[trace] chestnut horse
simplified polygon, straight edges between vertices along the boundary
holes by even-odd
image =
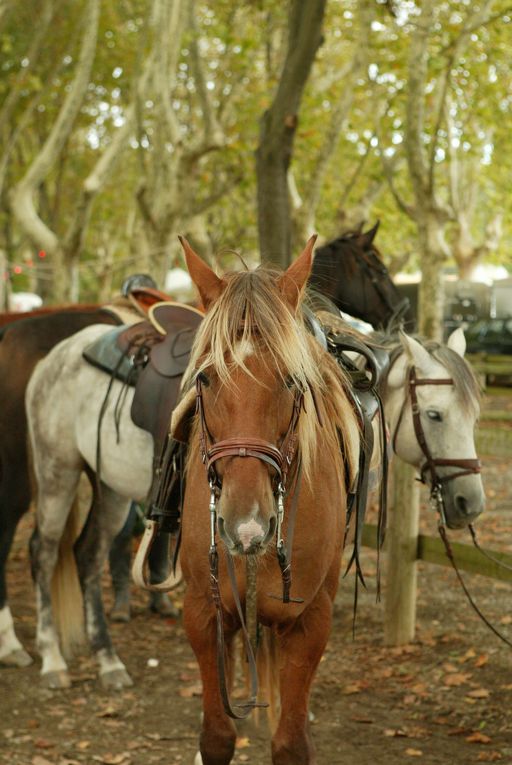
[[[347,488],[356,470],[359,448],[358,426],[346,393],[345,381],[335,361],[305,329],[300,304],[312,264],[313,236],[300,257],[282,274],[263,268],[228,274],[219,279],[183,240],[190,275],[198,288],[207,313],[198,330],[184,384],[190,389],[173,415],[172,431],[177,439],[190,429],[182,523],[181,562],[187,585],[184,607],[185,629],[200,666],[203,688],[203,719],[197,763],[227,765],[234,755],[236,732],[220,689],[227,690],[218,663],[216,608],[211,588],[212,576],[221,591],[218,600],[226,650],[226,678],[231,675],[231,647],[240,627],[236,591],[243,607],[246,597],[245,562],[257,561],[257,622],[264,627],[265,638],[258,648],[258,663],[267,666],[265,674],[280,693],[280,714],[272,740],[272,762],[277,765],[317,762],[307,719],[310,688],[330,633],[333,602],[338,585],[347,503]],[[219,572],[211,571],[209,559],[218,555]],[[293,577],[289,600],[285,582],[290,569]],[[232,588],[228,572],[230,564],[236,585]],[[283,578],[276,551],[284,562]]]

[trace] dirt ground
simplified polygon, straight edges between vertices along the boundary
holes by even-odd
[[[487,630],[467,604],[451,570],[437,566],[420,564],[417,638],[413,644],[395,649],[383,647],[382,605],[375,603],[374,585],[360,596],[355,641],[351,633],[353,578],[342,580],[336,602],[332,635],[312,693],[313,731],[320,765],[394,765],[398,762],[455,765],[492,761],[512,765],[512,651]],[[133,620],[127,625],[112,624],[113,639],[133,679],[134,687],[119,694],[108,694],[99,687],[92,658],[83,655],[72,662],[72,688],[64,691],[44,691],[39,684],[39,662],[34,644],[35,607],[27,560],[27,540],[32,519],[27,518],[20,527],[9,569],[10,600],[19,636],[36,661],[26,669],[0,669],[0,763],[8,765],[138,765],[192,763],[196,751],[201,703],[198,671],[180,622],[150,614],[145,593],[133,592]],[[479,524],[480,535],[487,547],[512,552],[511,488],[508,473],[510,461],[481,455],[488,500],[487,512]],[[472,575],[464,576],[475,598],[495,624],[512,638],[511,585]],[[268,735],[264,723],[258,729],[251,720],[240,726],[235,763],[270,763]],[[365,573],[375,572],[375,554],[365,549]],[[487,400],[489,408],[512,408],[512,396],[500,401]],[[435,523],[424,510],[422,523],[428,533],[435,533]],[[469,535],[457,531],[451,538],[469,542]]]

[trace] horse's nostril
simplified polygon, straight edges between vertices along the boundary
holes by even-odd
[[[463,495],[456,495],[455,499],[455,503],[458,511],[462,514],[467,515],[469,511],[468,508],[468,503],[466,499]]]

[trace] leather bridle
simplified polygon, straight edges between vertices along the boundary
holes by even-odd
[[[392,440],[392,450],[396,453],[396,443],[398,434],[403,418],[408,399],[410,399],[414,431],[419,446],[425,458],[424,462],[420,469],[420,479],[422,483],[427,483],[426,473],[430,473],[430,496],[432,505],[440,513],[442,521],[446,522],[442,492],[443,484],[461,476],[481,473],[481,461],[477,458],[434,458],[428,446],[421,419],[417,395],[417,387],[424,385],[454,385],[453,378],[418,378],[416,374],[416,367],[410,366],[408,374],[408,393],[404,399]],[[441,476],[437,472],[438,467],[452,467],[460,469],[456,472]]]
[[[196,376],[196,411],[199,421],[199,433],[201,458],[206,469],[210,492],[210,544],[209,555],[211,592],[216,609],[217,633],[217,667],[219,675],[219,686],[224,709],[229,716],[235,719],[244,719],[255,707],[268,705],[257,702],[258,685],[256,660],[238,592],[233,559],[230,553],[226,550],[227,569],[234,600],[240,623],[247,656],[251,685],[251,697],[245,702],[231,703],[227,687],[225,660],[225,647],[222,605],[219,584],[219,562],[216,539],[217,523],[217,503],[222,491],[222,480],[216,468],[218,460],[227,457],[256,458],[273,468],[273,492],[277,502],[277,557],[282,577],[283,587],[282,596],[268,595],[285,603],[304,601],[290,596],[291,582],[291,553],[296,511],[298,504],[301,476],[300,456],[297,456],[297,428],[300,415],[304,405],[304,392],[296,389],[294,395],[293,407],[289,425],[280,447],[262,439],[250,436],[228,438],[215,442],[208,428],[204,406],[201,376]],[[282,525],[284,518],[284,502],[290,470],[295,462],[294,483],[289,509],[288,526],[288,537],[285,543],[282,534]]]

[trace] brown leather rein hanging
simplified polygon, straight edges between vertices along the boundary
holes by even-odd
[[[222,490],[222,482],[216,469],[217,460],[227,457],[257,458],[274,470],[273,486],[277,504],[277,556],[283,583],[282,596],[269,595],[285,602],[304,602],[299,598],[291,598],[291,547],[301,479],[300,456],[296,461],[293,491],[289,510],[287,542],[282,537],[282,527],[284,516],[284,501],[287,494],[287,485],[289,474],[297,452],[297,427],[301,411],[304,407],[304,392],[296,390],[292,413],[288,428],[280,447],[261,439],[249,436],[230,438],[215,442],[208,428],[205,415],[201,379],[199,374],[196,378],[196,413],[199,419],[199,432],[201,457],[206,469],[210,490],[210,546],[209,555],[211,592],[216,609],[217,633],[217,664],[221,697],[226,714],[235,719],[243,719],[256,707],[268,706],[257,702],[258,683],[256,661],[238,592],[233,559],[230,553],[226,550],[227,569],[245,646],[251,682],[251,697],[245,702],[231,703],[227,687],[225,660],[225,646],[222,607],[218,576],[219,561],[216,538],[217,522],[216,506]]]
[[[478,458],[470,459],[460,459],[434,458],[429,449],[421,422],[420,411],[416,391],[417,385],[454,385],[453,378],[434,379],[430,378],[417,378],[415,367],[409,368],[408,383],[408,396],[404,400],[392,441],[393,450],[396,454],[396,441],[398,432],[403,416],[408,397],[410,397],[414,429],[417,441],[425,457],[425,461],[420,470],[420,479],[422,483],[426,483],[426,475],[429,471],[431,480],[430,493],[431,507],[438,512],[438,530],[445,548],[446,554],[470,605],[489,629],[506,644],[512,647],[512,642],[505,637],[485,616],[476,604],[466,586],[456,562],[446,531],[446,520],[442,490],[443,484],[457,477],[481,473],[481,463]],[[459,471],[440,477],[436,469],[437,467],[449,467],[460,468]],[[474,543],[483,555],[497,561],[482,550],[476,540],[476,532],[470,523],[469,528]]]

